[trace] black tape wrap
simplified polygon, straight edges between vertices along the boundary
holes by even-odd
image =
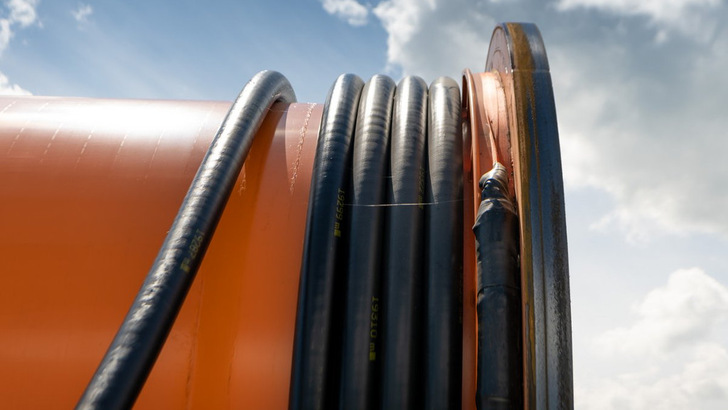
[[[476,240],[477,264],[477,280],[478,351],[476,404],[479,410],[492,409],[513,409],[522,408],[522,382],[521,293],[519,263],[519,221],[514,207],[508,196],[506,168],[496,162],[493,169],[480,178],[481,201],[473,229]]]

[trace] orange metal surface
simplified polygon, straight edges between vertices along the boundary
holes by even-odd
[[[70,408],[75,404],[108,346],[149,269],[202,158],[230,103],[65,99],[32,97],[0,98],[0,258],[3,262],[0,297],[0,395],[6,408]],[[301,252],[311,170],[322,106],[312,104],[274,105],[257,137],[189,296],[137,403],[137,408],[286,408]]]

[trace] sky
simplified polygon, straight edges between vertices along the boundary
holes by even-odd
[[[419,75],[428,82],[444,74],[459,80],[464,68],[482,72],[492,30],[499,21],[526,21],[538,24],[545,42],[554,86],[565,182],[571,282],[575,401],[577,409],[723,409],[728,401],[728,166],[725,158],[728,147],[728,6],[724,0],[398,0],[216,1],[4,0],[0,8],[0,94],[207,100],[232,100],[256,71],[274,69],[289,77],[300,101],[322,103],[336,76],[349,71],[365,79],[382,72],[397,80],[404,75]]]

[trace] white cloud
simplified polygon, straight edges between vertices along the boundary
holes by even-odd
[[[591,8],[615,14],[630,16],[646,16],[652,24],[659,28],[655,38],[658,42],[665,41],[667,36],[667,30],[675,30],[706,40],[711,37],[707,31],[713,29],[705,19],[707,13],[720,4],[720,0],[672,0],[668,1],[662,0],[560,0],[556,7],[561,10],[571,10],[577,8]],[[716,22],[710,21],[711,25]]]
[[[389,0],[380,2],[372,11],[381,21],[388,34],[387,47],[387,60],[390,71],[399,67],[404,75],[422,75],[428,82],[442,75],[447,75],[459,80],[463,69],[467,67],[480,71],[485,62],[485,55],[490,37],[490,30],[497,22],[483,9],[484,4],[461,0],[448,1],[442,0],[429,0],[425,2],[414,0]]]
[[[648,15],[657,20],[662,21],[670,21],[678,19],[692,8],[710,6],[716,6],[720,0],[673,0],[669,1],[661,0],[560,0],[557,7],[561,9],[569,9],[577,7],[589,7],[612,12],[631,15],[642,14]]]
[[[715,334],[724,327],[728,314],[728,289],[698,268],[675,271],[669,278],[667,284],[653,290],[634,308],[637,318],[633,325],[607,331],[596,339],[593,350],[608,361],[630,363],[612,375],[603,375],[586,383],[576,383],[576,408],[605,410],[610,409],[642,409],[646,408],[673,409],[699,408],[704,409],[722,409],[728,399],[728,354],[725,341]]]
[[[719,210],[728,208],[728,172],[722,155],[728,148],[728,141],[724,138],[728,120],[722,111],[728,80],[722,73],[728,66],[728,30],[723,29],[709,44],[686,42],[656,46],[648,39],[638,37],[631,33],[606,37],[589,46],[565,43],[549,47],[549,52],[558,110],[565,179],[569,188],[588,186],[606,190],[616,199],[616,208],[593,226],[603,230],[615,229],[624,232],[633,241],[648,240],[661,233],[681,234],[691,232],[728,234],[728,214]]]
[[[646,409],[679,410],[689,409],[716,410],[724,409],[728,398],[728,353],[724,347],[716,344],[703,344],[691,350],[688,359],[678,365],[678,369],[670,370],[664,365],[653,366],[631,373],[624,373],[615,377],[599,379],[587,386],[576,386],[575,391],[575,408],[590,410],[637,410]]]
[[[11,28],[11,22],[7,19],[0,19],[0,54],[6,49],[11,39],[13,34]]]
[[[37,20],[36,7],[39,0],[10,0],[5,2],[7,17],[0,18],[0,56],[7,47],[14,34],[14,28],[17,26],[24,28],[34,24]]]
[[[16,84],[11,84],[8,78],[0,71],[0,95],[30,95],[31,93],[23,88]]]
[[[367,24],[369,9],[355,0],[322,0],[322,5],[325,11],[332,15],[334,15],[346,21],[353,26],[361,26]]]
[[[37,21],[36,7],[39,0],[8,0],[6,4],[9,11],[9,16],[8,20],[12,22],[17,23],[22,27],[26,27],[31,25]]]
[[[698,268],[679,270],[671,274],[666,285],[653,290],[638,304],[633,309],[639,319],[631,326],[613,329],[603,334],[596,342],[600,350],[611,354],[658,355],[667,355],[684,346],[692,346],[696,343],[706,339],[717,326],[728,319],[728,289],[717,281]]]
[[[5,2],[5,10],[6,17],[0,19],[0,57],[7,48],[14,35],[16,27],[25,28],[37,23],[37,18],[36,7],[39,0],[9,0]],[[31,93],[18,85],[10,83],[9,79],[0,71],[0,94],[5,95],[26,95]]]
[[[71,13],[76,22],[80,24],[86,23],[89,21],[89,17],[93,14],[93,9],[91,5],[80,3],[78,8],[72,11]]]

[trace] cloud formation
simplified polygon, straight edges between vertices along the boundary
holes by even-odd
[[[721,0],[674,0],[670,1],[658,0],[560,0],[557,4],[557,8],[563,11],[579,8],[593,9],[614,14],[628,16],[643,16],[648,18],[651,24],[660,28],[655,39],[661,42],[667,38],[669,29],[676,29],[682,32],[693,36],[698,39],[709,40],[709,35],[706,31],[706,14],[719,5]],[[711,24],[710,30],[715,26]]]
[[[666,285],[653,290],[638,304],[632,308],[638,319],[632,326],[613,329],[603,334],[597,341],[600,350],[615,354],[667,356],[682,347],[691,346],[705,340],[718,325],[728,320],[728,289],[699,268],[679,270],[671,274]]]
[[[93,9],[91,5],[80,3],[78,8],[72,11],[71,14],[77,23],[81,24],[88,23],[90,17],[93,13]]]
[[[38,3],[38,0],[8,0],[6,4],[9,11],[9,16],[8,20],[12,22],[17,23],[22,27],[26,27],[36,22],[37,16],[36,11],[36,7]]]
[[[25,28],[37,23],[37,18],[36,7],[39,0],[7,0],[3,12],[4,17],[0,18],[0,57],[7,48],[17,28]],[[0,72],[0,95],[26,95],[31,93],[18,85],[10,82],[6,75]]]
[[[23,88],[16,84],[10,83],[9,79],[4,74],[0,72],[0,95],[30,95],[31,93]]]
[[[14,30],[19,27],[25,28],[37,22],[37,18],[36,7],[39,0],[10,0],[5,2],[5,10],[3,10],[6,17],[0,18],[0,56],[7,47],[14,34]]]
[[[722,409],[728,399],[728,351],[718,340],[717,331],[723,328],[728,318],[728,289],[699,268],[678,270],[669,276],[668,283],[651,291],[633,309],[637,317],[632,325],[607,331],[596,339],[594,351],[610,362],[623,361],[631,364],[636,370],[623,370],[611,377],[600,378],[587,385],[576,384],[576,408],[607,410],[656,408],[665,409]]]
[[[680,410],[688,409],[723,410],[728,399],[728,352],[718,344],[704,344],[692,350],[688,359],[677,370],[671,371],[666,365],[649,367],[633,373],[625,373],[612,378],[599,379],[594,385],[575,388],[576,408],[590,410],[632,410],[647,409]]]
[[[368,10],[366,7],[355,0],[322,0],[322,5],[325,11],[340,18],[353,26],[361,26],[367,24],[368,18]]]
[[[374,7],[373,13],[381,22],[388,34],[387,51],[388,71],[401,70],[403,75],[421,75],[429,82],[442,75],[447,75],[459,80],[463,68],[467,67],[481,70],[485,63],[484,58],[490,38],[490,31],[496,22],[486,11],[485,2],[474,3],[466,0],[433,0],[426,2],[414,0],[385,0]]]
[[[723,27],[707,45],[687,38],[656,45],[646,32],[639,35],[640,27],[634,21],[620,33],[618,29],[591,45],[583,41],[566,42],[549,47],[559,117],[566,182],[572,188],[588,186],[608,191],[616,201],[614,209],[594,226],[604,229],[619,229],[635,241],[648,240],[658,234],[694,232],[728,234],[728,214],[716,210],[728,208],[728,169],[724,167],[721,153],[728,148],[728,141],[724,137],[728,119],[721,111],[728,88],[728,78],[720,74],[728,65],[728,31]],[[728,17],[723,6],[718,14]]]

